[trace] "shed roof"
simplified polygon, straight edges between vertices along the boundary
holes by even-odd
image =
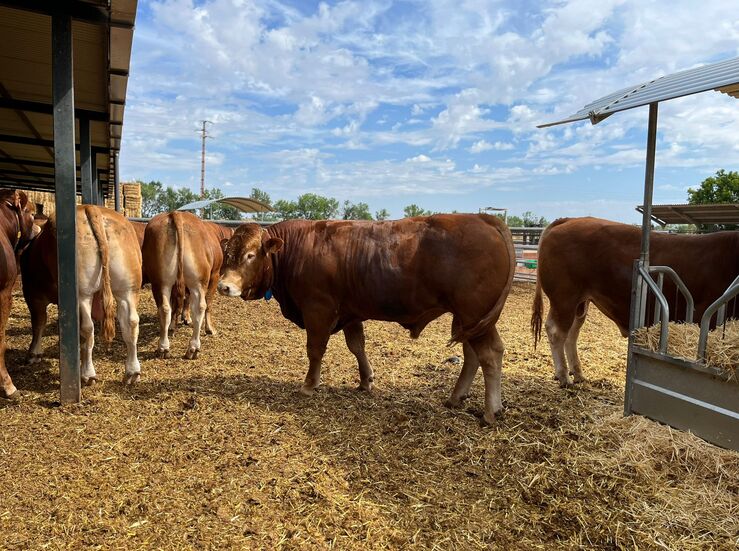
[[[54,191],[54,169],[52,99],[51,13],[54,3],[37,0],[0,0],[0,185],[33,190]],[[91,119],[91,136],[92,151],[104,192],[112,192],[114,153],[120,149],[123,119],[137,0],[72,0],[63,4],[72,16],[75,117]],[[74,133],[79,143],[79,125]],[[77,157],[77,169],[81,165]]]
[[[222,199],[196,201],[179,207],[177,210],[194,210],[208,207],[214,203],[223,203],[236,208],[244,212],[252,213],[259,212],[273,212],[273,209],[268,205],[254,199],[242,197],[227,197]]]
[[[739,57],[705,65],[658,78],[644,83],[627,87],[603,97],[586,105],[571,116],[554,122],[538,125],[541,128],[587,119],[596,124],[614,113],[653,103],[711,90],[715,90],[739,98]]]
[[[652,206],[652,218],[661,225],[672,224],[739,224],[739,203],[731,203],[727,204],[669,204]],[[643,206],[637,206],[636,210],[643,213]]]

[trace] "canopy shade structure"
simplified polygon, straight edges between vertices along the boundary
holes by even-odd
[[[201,200],[190,203],[178,208],[177,210],[195,210],[205,208],[214,203],[222,203],[236,208],[244,212],[250,213],[269,212],[275,212],[271,207],[259,201],[250,198],[238,197],[228,197],[214,200]]]
[[[653,205],[651,215],[653,220],[663,226],[670,224],[739,224],[739,204],[735,203],[727,204],[686,204],[664,205]],[[645,212],[643,206],[637,206],[636,210],[641,213]]]
[[[103,196],[112,195],[115,172],[115,156],[121,145],[122,127],[137,4],[137,0],[73,0],[62,2],[35,0],[0,0],[0,186],[26,190],[55,191],[53,106],[52,87],[52,14],[63,12],[72,18],[74,101],[77,193],[82,192],[82,167],[89,160],[93,181],[97,184],[94,193]],[[87,159],[85,145],[89,143],[91,158]]]
[[[541,128],[588,119],[595,125],[614,113],[654,103],[710,90],[715,90],[739,98],[739,57],[727,60],[660,77],[647,82],[625,88],[605,96],[586,105],[574,114],[558,121],[536,126]]]

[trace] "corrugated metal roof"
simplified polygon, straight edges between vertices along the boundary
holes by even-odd
[[[614,113],[653,103],[711,90],[719,91],[735,97],[739,97],[739,57],[683,71],[658,78],[654,80],[622,89],[588,104],[573,115],[555,122],[539,125],[540,128],[587,119],[596,124]]]
[[[222,199],[212,200],[202,200],[193,202],[185,205],[176,210],[193,210],[205,208],[214,203],[223,203],[234,207],[244,212],[254,213],[255,212],[273,212],[273,209],[269,206],[259,201],[250,198],[238,197],[227,197]]]
[[[725,203],[723,204],[682,204],[652,205],[652,216],[654,220],[663,225],[668,224],[739,224],[739,203]],[[637,206],[636,210],[643,213],[643,206]]]

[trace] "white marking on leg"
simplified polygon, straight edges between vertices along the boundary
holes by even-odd
[[[96,374],[92,360],[92,354],[94,343],[94,324],[91,316],[92,302],[92,296],[79,297],[80,335],[80,373],[81,379],[84,384],[88,384],[96,379]]]
[[[568,334],[558,328],[552,317],[550,312],[545,325],[548,338],[550,345],[554,366],[555,377],[559,382],[561,387],[571,384],[568,372],[564,349],[564,345]]]
[[[124,383],[128,384],[132,384],[138,381],[140,376],[140,365],[137,355],[137,343],[139,328],[139,318],[136,307],[137,298],[134,296],[137,291],[130,291],[116,297],[118,305],[117,314],[122,336],[127,348],[127,355],[125,369]]]

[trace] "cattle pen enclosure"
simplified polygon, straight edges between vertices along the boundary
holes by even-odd
[[[83,403],[59,408],[56,315],[52,310],[44,344],[45,361],[32,367],[22,365],[30,337],[28,311],[17,289],[8,330],[10,375],[25,392],[21,403],[0,400],[0,484],[0,521],[4,548],[151,548],[362,549],[619,548],[734,549],[739,537],[739,455],[637,416],[622,418],[626,341],[611,322],[594,310],[584,327],[581,350],[587,383],[563,391],[553,380],[548,347],[533,348],[528,330],[533,285],[515,282],[499,325],[506,347],[503,376],[504,414],[492,428],[481,427],[482,385],[479,373],[465,410],[450,410],[443,407],[460,369],[446,359],[461,352],[460,347],[447,348],[449,317],[438,319],[414,342],[398,325],[367,322],[367,352],[375,368],[376,387],[371,395],[354,391],[358,378],[355,362],[339,335],[330,339],[321,391],[308,399],[297,393],[305,370],[304,333],[282,317],[275,301],[244,302],[217,297],[214,314],[217,336],[205,337],[201,355],[194,361],[182,361],[190,330],[179,329],[172,342],[172,359],[156,359],[157,320],[149,288],[140,295],[142,382],[130,390],[121,385],[125,349],[118,333],[109,351],[98,343],[95,353],[99,384],[85,390]]]

